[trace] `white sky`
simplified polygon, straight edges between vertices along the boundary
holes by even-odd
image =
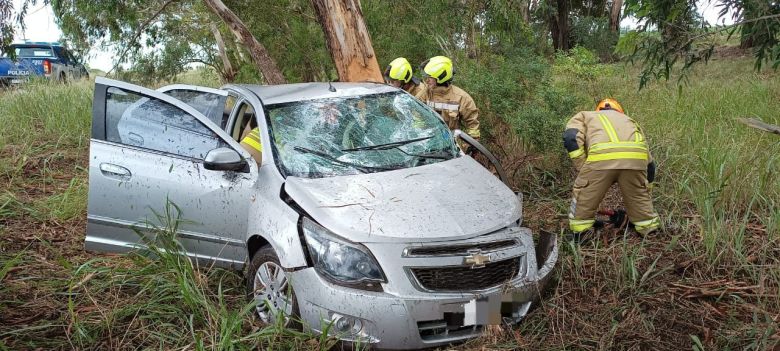
[[[40,4],[30,9],[29,10],[25,20],[26,29],[23,33],[17,28],[15,40],[19,40],[28,39],[34,41],[56,41],[60,39],[61,31],[55,22],[55,18],[51,7]],[[99,43],[95,43],[88,56],[87,63],[90,68],[95,68],[107,71],[113,67],[113,54],[101,49]],[[716,1],[706,0],[699,0],[698,5],[704,17],[709,23],[714,24],[718,18],[718,9],[715,5]],[[632,27],[636,25],[636,21],[631,18],[626,18],[620,25],[625,26]],[[15,9],[19,8],[23,0],[14,0]],[[725,24],[733,23],[730,17],[725,19]]]

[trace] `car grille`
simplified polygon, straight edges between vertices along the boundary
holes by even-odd
[[[478,335],[482,332],[483,328],[482,326],[462,326],[458,323],[454,324],[447,323],[446,319],[434,321],[418,322],[418,329],[421,339],[428,342],[443,341],[453,341],[473,337]]]
[[[472,268],[468,266],[456,266],[442,267],[410,268],[410,270],[419,284],[421,288],[430,291],[458,291],[481,290],[494,287],[510,280],[516,276],[519,271],[520,265],[520,257],[519,257],[492,263],[487,263],[483,268]]]
[[[432,246],[409,248],[407,254],[409,256],[433,256],[456,255],[467,255],[470,250],[481,250],[481,252],[486,252],[498,250],[516,245],[516,240],[500,240],[502,241],[489,242],[474,244],[455,245],[445,246]]]

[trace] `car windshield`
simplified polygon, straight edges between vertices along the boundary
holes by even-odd
[[[54,57],[53,53],[51,48],[33,47],[15,47],[15,53],[16,57],[36,57],[49,58]]]
[[[393,170],[412,167],[439,162],[456,157],[458,153],[450,131],[438,116],[412,96],[402,92],[387,93],[346,98],[323,99],[267,106],[266,110],[273,137],[276,158],[283,172],[288,176],[315,178]]]

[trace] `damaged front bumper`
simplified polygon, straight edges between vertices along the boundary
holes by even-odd
[[[544,233],[534,242],[529,229],[518,227],[515,232],[505,233],[492,237],[482,237],[483,242],[498,241],[510,237],[519,238],[517,247],[489,253],[493,261],[504,262],[511,259],[525,258],[525,265],[515,277],[505,283],[482,290],[454,291],[432,291],[424,287],[410,272],[409,267],[436,266],[453,267],[452,263],[464,264],[463,257],[455,255],[430,257],[408,257],[408,245],[368,244],[387,274],[388,281],[380,292],[359,290],[332,284],[321,277],[311,268],[290,272],[290,279],[297,297],[302,320],[309,329],[318,333],[327,330],[329,334],[342,340],[383,349],[415,349],[433,347],[466,340],[481,335],[485,325],[519,322],[545,289],[558,258],[558,247],[555,235]],[[473,271],[483,275],[491,273],[477,269]]]

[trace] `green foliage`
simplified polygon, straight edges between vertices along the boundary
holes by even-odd
[[[618,39],[618,33],[610,30],[608,17],[601,17],[583,16],[573,18],[572,22],[571,34],[573,39],[571,44],[575,47],[580,46],[586,48],[596,53],[597,57],[603,62],[610,62],[614,60],[614,49]]]
[[[566,53],[560,51],[556,53],[555,58],[554,71],[557,74],[578,80],[588,80],[592,81],[598,77],[608,73],[608,66],[600,64],[599,59],[594,52],[584,47],[577,46]]]
[[[716,34],[728,30],[732,33],[741,28],[743,44],[754,47],[755,67],[758,71],[764,62],[773,62],[776,69],[780,64],[780,4],[758,0],[721,0],[718,5],[721,9],[720,16],[724,17],[730,10],[734,12],[733,18],[737,23],[729,26],[712,29],[697,12],[696,0],[664,0],[660,1],[628,0],[625,5],[627,14],[635,16],[641,24],[637,32],[657,31],[657,35],[643,35],[631,34],[617,45],[620,52],[627,53],[630,61],[641,60],[643,67],[640,77],[640,88],[645,87],[650,82],[662,79],[667,80],[677,75],[679,81],[684,81],[693,65],[710,60],[714,50],[714,45],[709,39]]]
[[[721,11],[720,16],[724,17],[730,9],[735,13],[731,16],[736,22],[744,22],[738,26],[734,26],[729,35],[733,35],[738,30],[740,34],[740,43],[743,48],[752,48],[756,58],[755,67],[759,71],[764,63],[771,63],[776,70],[780,65],[780,3],[774,1],[754,0],[724,0],[720,3]]]
[[[530,150],[543,151],[551,151],[559,148],[560,135],[566,119],[571,115],[576,103],[576,98],[565,88],[553,84],[549,65],[545,59],[531,52],[518,52],[514,56],[505,57],[497,55],[490,56],[479,62],[466,60],[456,62],[458,72],[455,83],[472,95],[483,113],[496,115],[514,129]]]
[[[14,30],[12,22],[13,12],[13,4],[12,0],[0,0],[0,54],[10,52],[8,49],[13,40],[14,34]]]
[[[60,221],[67,221],[85,215],[87,206],[87,194],[88,188],[86,182],[77,178],[73,178],[67,188],[62,192],[51,196],[35,204],[34,214],[39,217],[47,219],[52,219]]]
[[[0,194],[0,229],[3,221],[7,220],[7,219],[21,216],[25,212],[29,211],[23,203],[21,203],[13,193],[9,191]]]
[[[223,68],[221,60],[215,47],[215,40],[210,28],[210,24],[217,23],[201,1],[142,0],[128,1],[51,0],[51,4],[66,43],[78,51],[87,52],[96,43],[114,44],[110,47],[114,52],[116,64],[121,72],[122,64],[130,64],[130,70],[122,75],[123,78],[147,84],[155,80],[168,79],[184,71],[193,63],[205,64],[220,72]]]

